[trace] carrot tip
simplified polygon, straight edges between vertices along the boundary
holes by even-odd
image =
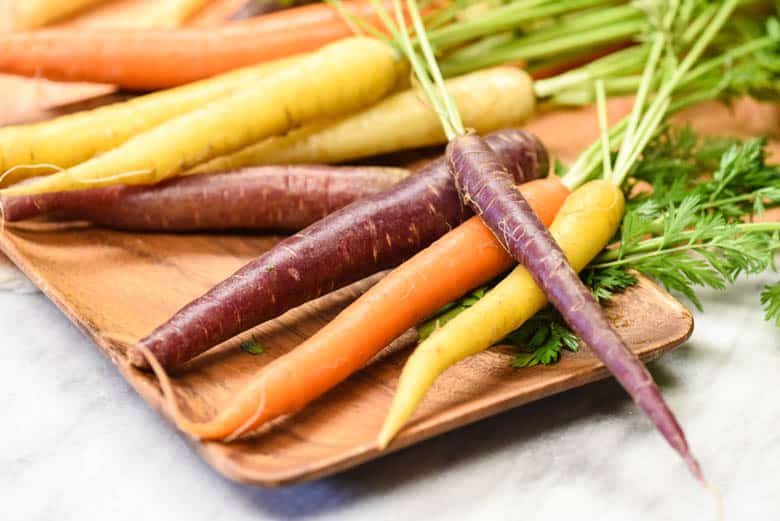
[[[135,348],[131,348],[128,352],[128,357],[129,363],[133,366],[137,368],[146,370],[150,369],[149,363],[144,355],[140,351]]]
[[[701,467],[697,460],[689,453],[684,455],[684,459],[690,471],[697,480],[706,488],[710,488],[710,485],[704,477]]]
[[[724,520],[723,497],[721,492],[718,487],[706,481],[703,484],[705,488],[712,495],[715,500],[716,504],[716,519],[720,520]]]
[[[378,448],[380,451],[384,451],[390,443],[394,437],[395,433],[386,431],[384,428],[377,439]]]

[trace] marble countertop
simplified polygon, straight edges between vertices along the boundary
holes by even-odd
[[[569,519],[627,520],[716,520],[714,500],[690,478],[681,462],[613,381],[603,381],[508,412],[324,480],[283,489],[260,489],[229,482],[203,463],[176,431],[142,401],[93,345],[42,294],[26,292],[27,284],[14,282],[14,292],[0,292],[0,399],[3,427],[0,431],[0,518],[7,521],[176,519],[219,521],[259,520],[516,519],[525,521]],[[780,331],[763,321],[757,301],[760,286],[772,278],[768,275],[746,280],[726,294],[704,292],[705,312],[696,314],[696,330],[691,340],[650,367],[684,426],[708,477],[723,491],[726,519],[780,520],[780,401],[777,390],[780,379]]]

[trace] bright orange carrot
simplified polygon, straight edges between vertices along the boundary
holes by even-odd
[[[155,89],[172,87],[245,66],[314,50],[328,43],[352,35],[352,30],[335,8],[327,4],[312,4],[230,24],[217,28],[195,27],[175,29],[97,29],[57,28],[28,32],[0,33],[0,72],[67,81],[85,81],[114,84],[131,89]],[[367,1],[343,3],[352,14],[380,28],[375,11]]]
[[[513,261],[478,217],[473,217],[400,266],[343,311],[330,323],[295,349],[264,367],[231,404],[213,419],[204,423],[194,422],[186,418],[177,410],[164,373],[156,360],[148,360],[164,384],[178,427],[197,437],[206,439],[235,438],[272,419],[298,410],[364,366],[374,355],[409,328],[422,321],[442,306],[511,268]],[[549,225],[568,194],[568,189],[554,176],[522,184],[518,188],[544,222]]]

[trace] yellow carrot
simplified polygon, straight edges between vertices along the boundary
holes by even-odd
[[[208,0],[160,0],[149,20],[149,25],[155,27],[178,27],[204,6]]]
[[[416,348],[404,367],[394,399],[379,438],[379,445],[385,448],[412,415],[427,391],[439,375],[449,367],[462,359],[482,351],[498,342],[544,307],[548,301],[528,270],[519,265],[504,279],[481,299],[436,331]],[[549,229],[575,270],[580,271],[604,248],[616,231],[623,216],[624,198],[619,188],[609,181],[592,181],[575,191],[568,197]]]
[[[44,26],[50,23],[61,20],[74,14],[91,6],[106,1],[104,0],[19,0],[12,3],[14,10],[13,14],[15,25],[22,29],[30,29]]]
[[[277,69],[291,65],[297,58],[293,57],[241,69],[195,83],[138,97],[91,110],[74,113],[40,123],[0,128],[0,186],[6,186],[25,179],[74,166],[123,143],[133,136],[150,129],[166,121],[201,107],[212,101],[226,96],[245,86],[252,85]]]
[[[411,148],[447,143],[435,113],[417,90],[411,89],[394,95],[360,112],[332,122],[319,122],[292,132],[287,135],[266,140],[230,155],[218,158],[193,169],[196,173],[214,172],[261,164],[336,163]],[[516,68],[500,67],[481,71],[448,80],[447,84],[463,117],[464,124],[482,134],[502,128],[515,126],[529,119],[536,109],[531,76]]]
[[[2,190],[4,196],[71,190],[119,184],[151,184],[173,176],[209,159],[232,152],[262,139],[287,132],[294,128],[317,119],[334,117],[357,110],[376,101],[390,91],[402,75],[403,66],[394,49],[378,40],[367,38],[348,38],[329,45],[296,61],[294,65],[275,70],[266,77],[227,96],[164,123],[127,141],[122,145],[77,166],[34,182]]]

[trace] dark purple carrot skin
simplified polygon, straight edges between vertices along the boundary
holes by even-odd
[[[12,222],[50,213],[69,219],[87,220],[99,226],[121,230],[155,232],[181,232],[223,230],[265,230],[298,231],[354,201],[388,190],[410,174],[406,170],[380,167],[346,167],[296,165],[255,167],[220,174],[196,175],[173,179],[154,186],[118,186],[5,198],[1,200],[4,220]]]
[[[447,148],[446,157],[457,188],[463,199],[480,216],[506,250],[520,263],[527,268],[550,301],[559,311],[573,331],[591,348],[652,421],[665,438],[682,456],[695,476],[704,482],[700,468],[690,451],[683,432],[648,371],[636,355],[625,344],[609,323],[603,311],[569,263],[555,240],[524,198],[513,186],[512,177],[483,140],[477,136],[464,136],[451,141]]]
[[[439,158],[386,192],[355,202],[288,238],[182,309],[140,342],[156,356],[165,368],[173,367],[246,330],[313,299],[378,272],[398,265],[471,216],[471,211],[463,205],[448,171],[445,159]],[[486,136],[485,140],[495,149],[502,161],[513,173],[517,182],[523,182],[546,174],[549,165],[545,149],[537,139],[518,129],[509,129]],[[138,367],[147,367],[146,359],[136,350],[131,350],[131,362]]]
[[[315,0],[294,0],[290,1],[278,0],[249,0],[230,16],[229,20],[234,21],[243,20],[293,7],[311,3]]]

